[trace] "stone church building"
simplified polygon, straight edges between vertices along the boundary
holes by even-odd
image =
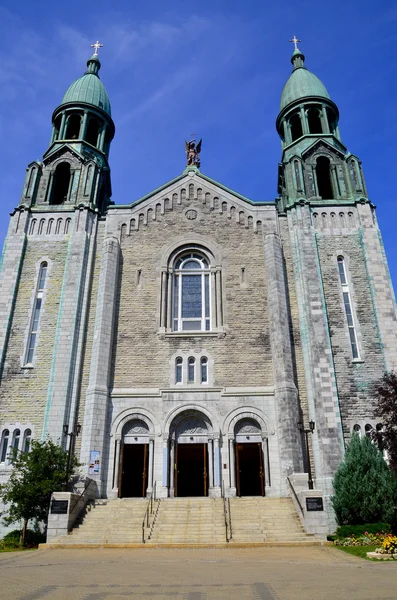
[[[276,126],[283,147],[278,175],[278,199],[256,203],[207,176],[199,170],[199,145],[193,140],[187,144],[188,163],[183,173],[141,198],[111,198],[109,151],[115,131],[108,94],[98,75],[100,63],[96,53],[88,60],[86,72],[70,86],[52,116],[52,139],[41,161],[29,164],[21,198],[12,213],[1,264],[0,329],[0,481],[5,481],[10,471],[9,447],[28,450],[31,439],[53,438],[66,448],[72,438],[84,473],[96,481],[98,498],[146,497],[156,484],[157,497],[206,496],[258,496],[281,497],[291,495],[288,477],[308,471],[309,459],[316,490],[322,491],[330,524],[333,519],[329,503],[333,475],[343,456],[345,444],[354,429],[364,434],[378,425],[371,384],[396,365],[397,337],[395,299],[374,206],[368,196],[360,159],[345,148],[338,126],[339,111],[323,83],[305,67],[303,52],[296,48],[292,56],[293,70],[284,87]],[[307,454],[305,436],[297,426],[312,424]]]

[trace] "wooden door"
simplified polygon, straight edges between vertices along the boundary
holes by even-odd
[[[261,492],[262,496],[265,496],[265,485],[264,472],[263,457],[262,444],[258,442],[259,460],[259,472],[260,480]]]
[[[236,443],[235,444],[235,460],[236,480],[236,488],[237,496],[241,496],[240,475],[239,454],[240,449],[241,451],[241,445]]]

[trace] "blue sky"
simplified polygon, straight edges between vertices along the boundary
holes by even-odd
[[[146,0],[142,2],[121,1],[86,3],[70,0],[66,3],[40,0],[12,2],[5,0],[0,8],[0,117],[1,199],[0,242],[2,246],[8,224],[8,214],[19,201],[26,166],[34,159],[40,159],[48,145],[51,129],[51,115],[70,83],[85,71],[85,63],[91,52],[90,44],[99,39],[104,45],[100,55],[102,66],[100,74],[110,96],[116,132],[110,155],[114,202],[129,203],[181,173],[185,164],[184,141],[193,130],[203,137],[202,172],[256,201],[273,200],[276,194],[277,166],[281,153],[275,125],[282,88],[291,71],[290,57],[293,47],[287,41],[295,34],[301,39],[307,67],[321,78],[340,110],[340,128],[343,141],[349,150],[361,158],[371,199],[376,205],[393,279],[397,283],[396,187],[394,159],[397,155],[395,54],[397,42],[397,2],[389,0],[380,2],[351,0],[326,3],[310,0],[271,2],[256,0],[203,0],[199,2]]]

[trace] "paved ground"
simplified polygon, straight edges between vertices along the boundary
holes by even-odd
[[[274,548],[253,549],[196,549],[66,550],[42,550],[19,553],[0,553],[0,596],[1,600],[117,600],[135,599],[150,600],[318,600],[369,600],[397,600],[397,563],[375,563],[352,557],[336,549],[327,547],[297,548]]]

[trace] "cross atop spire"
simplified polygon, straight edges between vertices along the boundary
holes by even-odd
[[[98,56],[98,49],[103,47],[103,44],[100,44],[98,40],[93,44],[92,43],[91,47],[94,48],[94,56]]]
[[[299,44],[302,40],[296,38],[295,34],[293,38],[294,39],[289,40],[289,42],[294,43],[295,50],[299,49],[298,48],[298,42]]]

